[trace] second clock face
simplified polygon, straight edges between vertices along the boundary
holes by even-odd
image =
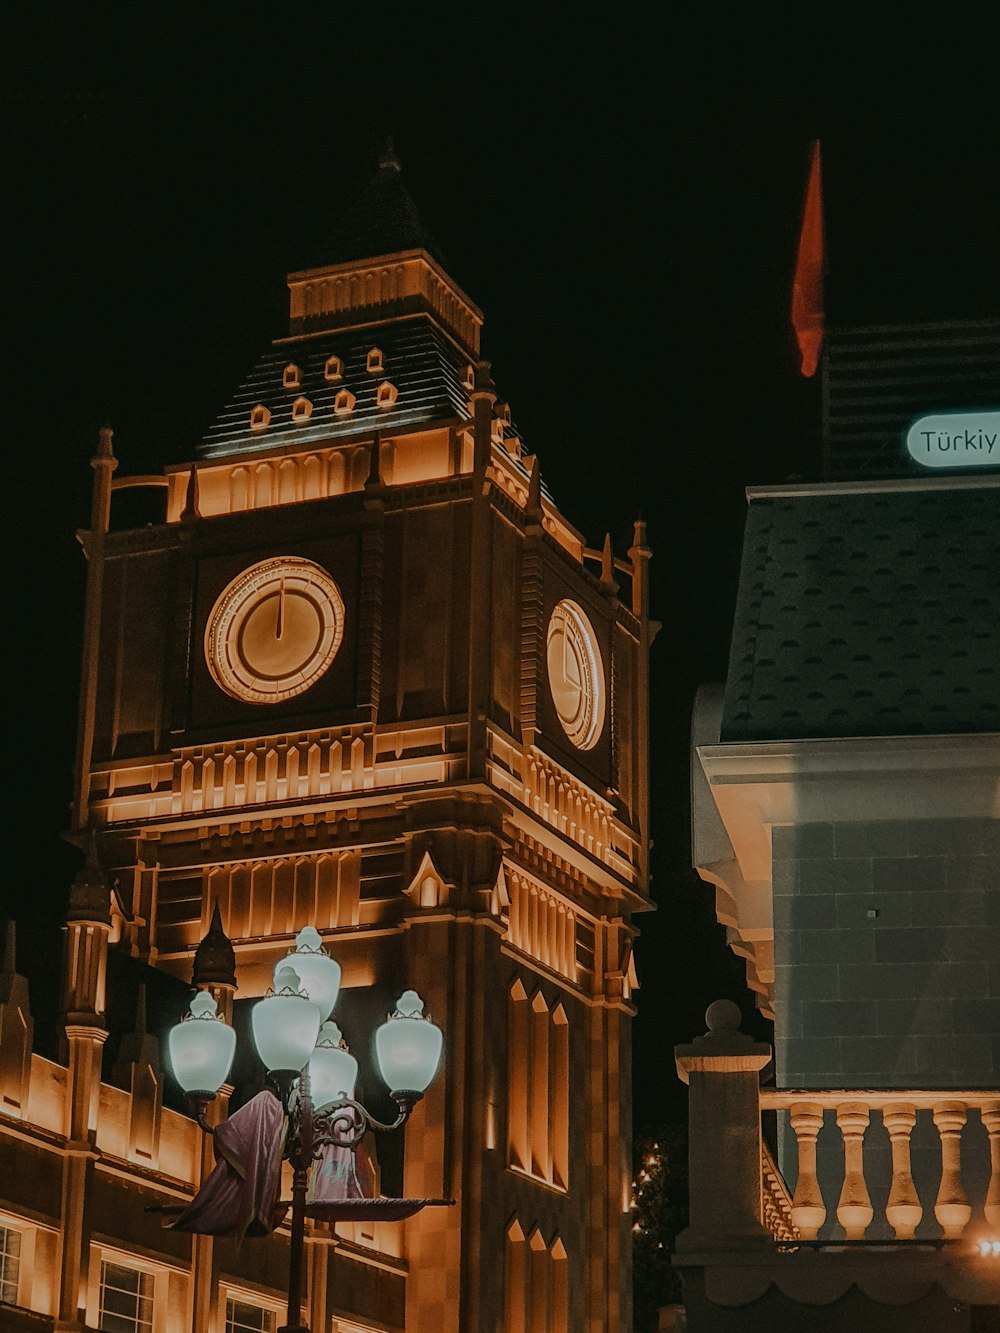
[[[549,684],[559,720],[570,741],[581,750],[591,749],[597,742],[603,730],[605,715],[605,684],[602,660],[593,627],[580,606],[568,598],[555,605],[550,619],[547,636],[547,663]]]
[[[344,602],[336,583],[321,566],[300,557],[280,555],[247,568],[222,591],[209,617],[205,638],[205,657],[216,683],[231,697],[254,703],[277,703],[305,692],[327,671],[341,645],[344,625]]]

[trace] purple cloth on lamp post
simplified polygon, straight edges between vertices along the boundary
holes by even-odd
[[[192,1200],[169,1225],[173,1229],[242,1240],[245,1235],[268,1235],[281,1221],[285,1210],[278,1206],[280,1170],[286,1136],[286,1121],[281,1101],[269,1091],[262,1091],[215,1129],[213,1139],[216,1164]]]

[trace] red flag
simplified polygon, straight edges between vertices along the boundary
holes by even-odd
[[[810,377],[816,373],[824,332],[823,284],[825,255],[820,156],[820,145],[818,140],[813,143],[801,231],[792,290],[791,319],[800,353],[800,369],[803,376]]]

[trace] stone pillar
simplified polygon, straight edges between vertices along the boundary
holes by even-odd
[[[233,1016],[234,994],[237,988],[235,950],[223,927],[219,903],[216,899],[208,929],[196,949],[192,972],[192,986],[209,992],[216,1001],[219,1016],[231,1026]],[[213,1327],[216,1315],[219,1266],[217,1250],[213,1236],[192,1235],[191,1293],[193,1328],[199,1330]],[[229,1103],[234,1087],[226,1082],[219,1090],[215,1099],[206,1107],[205,1120],[214,1128],[227,1118]],[[196,1187],[200,1187],[215,1166],[214,1141],[207,1133],[202,1138]]]
[[[28,1113],[33,1037],[33,1022],[29,1006],[28,983],[16,970],[16,947],[15,922],[11,919],[7,925],[2,965],[0,965],[0,1107],[5,1115],[26,1119]]]
[[[54,1326],[56,1333],[77,1333],[85,1328],[86,1293],[84,1277],[89,1249],[89,1230],[86,1217],[87,1197],[97,1153],[95,1144],[103,1046],[107,1038],[105,989],[108,940],[111,928],[110,891],[98,867],[92,846],[86,866],[77,874],[71,889],[66,931],[64,990],[65,1037],[68,1063],[65,1126],[66,1139],[61,1197],[61,1245],[58,1310]]]
[[[718,1000],[706,1010],[707,1032],[689,1044],[674,1048],[679,1078],[689,1086],[689,1225],[676,1239],[677,1252],[753,1249],[771,1244],[771,1237],[762,1222],[762,1190],[759,1073],[771,1060],[771,1046],[757,1043],[739,1031],[740,1010],[732,1001]]]

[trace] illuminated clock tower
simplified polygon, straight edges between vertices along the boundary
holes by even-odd
[[[215,913],[236,953],[235,1006],[262,994],[300,927],[313,923],[344,970],[337,1017],[348,1043],[406,987],[417,989],[446,1038],[442,1071],[407,1128],[401,1161],[382,1160],[383,1177],[410,1196],[454,1198],[401,1224],[317,1226],[308,1247],[310,1327],[452,1333],[621,1333],[630,1327],[630,1043],[633,913],[647,908],[648,555],[641,522],[626,553],[586,542],[545,489],[539,454],[526,452],[479,351],[481,313],[446,272],[387,153],[316,266],[289,274],[290,328],[265,351],[202,442],[195,461],[154,478],[119,478],[107,431],[95,461],[76,823],[118,883],[109,945],[186,982]],[[129,531],[115,524],[115,490],[137,482],[165,487],[165,521]],[[190,1309],[217,1310],[210,1289],[232,1259],[205,1239],[190,1269]],[[370,1095],[379,1096],[368,1051],[355,1048]],[[280,1236],[244,1243],[252,1257],[280,1244]]]

